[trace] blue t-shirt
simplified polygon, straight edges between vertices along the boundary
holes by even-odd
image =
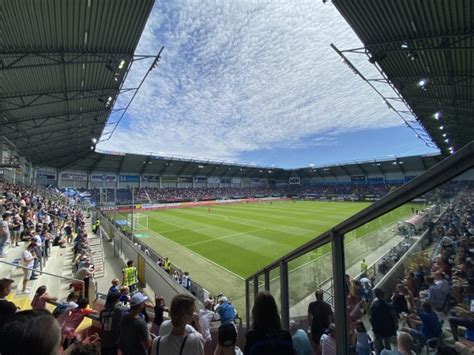
[[[435,338],[440,336],[442,332],[442,328],[439,319],[435,313],[430,313],[422,311],[419,311],[418,314],[422,322],[422,326],[421,331],[424,339],[428,339]]]
[[[312,355],[312,347],[308,337],[305,331],[301,329],[297,329],[295,334],[293,335],[292,336],[293,347],[295,354],[296,355]]]
[[[234,307],[230,304],[226,302],[224,302],[218,306],[217,313],[218,313],[220,317],[221,325],[225,325],[230,323],[234,321],[235,319],[235,312]]]

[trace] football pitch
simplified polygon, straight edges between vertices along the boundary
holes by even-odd
[[[182,270],[190,273],[191,278],[214,294],[224,292],[236,298],[243,297],[245,278],[271,262],[322,233],[371,204],[367,202],[278,201],[254,203],[218,204],[212,206],[169,209],[139,212],[148,216],[148,228],[137,228],[136,236],[149,248],[155,250],[159,255],[169,257],[170,261]],[[368,235],[373,232],[387,227],[411,214],[411,205],[406,205],[354,231],[346,238],[346,242]],[[330,251],[329,245],[318,250],[310,259],[316,258]],[[128,219],[126,214],[117,214],[116,219]]]

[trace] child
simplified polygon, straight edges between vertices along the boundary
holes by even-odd
[[[123,305],[127,305],[129,302],[130,297],[129,296],[129,287],[127,286],[122,286],[120,289],[120,296],[119,301],[123,303]]]
[[[48,295],[46,286],[43,285],[38,288],[33,299],[31,303],[32,308],[35,309],[45,309],[46,303],[46,302],[51,301],[57,301],[57,297],[52,297]]]
[[[112,285],[109,290],[108,293],[114,293],[119,292],[118,286],[119,284],[119,280],[115,278],[115,279],[112,280]]]
[[[358,320],[356,323],[356,333],[357,337],[356,352],[359,355],[369,355],[371,351],[371,348],[369,342],[369,337],[367,333],[367,331],[362,321]]]

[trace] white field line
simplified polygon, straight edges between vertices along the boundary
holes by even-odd
[[[188,248],[186,248],[190,253],[206,261],[223,270],[231,274],[241,280],[245,280],[246,279],[217,263],[195,252]],[[168,241],[172,243],[181,248],[184,247],[184,246],[168,238],[167,238],[159,233],[150,230],[152,233],[160,236],[164,238]]]
[[[162,231],[160,231],[160,233],[164,233],[178,231],[183,230],[200,231],[213,228],[217,228],[214,226],[206,226],[208,227],[194,228],[190,229],[182,227],[183,228],[176,228],[168,230]]]
[[[216,238],[213,238],[202,241],[197,242],[184,245],[184,247],[185,247],[212,242],[212,241],[224,239],[239,235],[248,234],[258,231],[262,230],[266,230],[268,228],[260,228],[253,230],[249,231],[236,233],[220,237]]]

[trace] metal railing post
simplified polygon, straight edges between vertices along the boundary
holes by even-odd
[[[270,291],[270,272],[269,270],[265,270],[264,275],[264,287],[266,291]]]
[[[333,229],[331,232],[332,254],[333,260],[333,276],[334,294],[335,316],[336,332],[337,354],[346,354],[348,349],[347,344],[346,310],[345,269],[344,249],[343,240],[343,236],[339,234]]]
[[[259,289],[258,285],[259,281],[259,280],[258,276],[254,276],[253,281],[254,285],[253,286],[253,295],[254,299],[255,299],[258,293]]]
[[[250,329],[250,289],[249,280],[246,280],[245,283],[245,288],[246,306],[246,321],[247,329]]]
[[[283,329],[289,329],[290,316],[289,307],[289,295],[288,272],[288,263],[283,260],[280,264],[280,290],[281,312],[281,321]]]

